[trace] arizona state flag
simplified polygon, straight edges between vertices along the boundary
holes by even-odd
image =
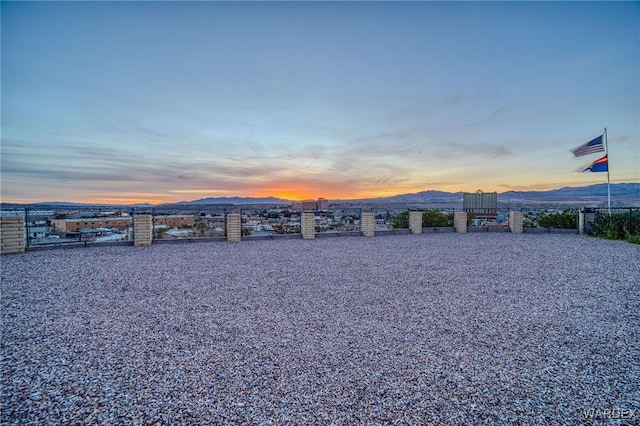
[[[586,171],[595,172],[608,172],[608,155],[606,155],[596,160],[586,167],[583,169],[579,171],[583,172],[588,172]]]

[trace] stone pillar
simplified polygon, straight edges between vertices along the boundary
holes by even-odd
[[[375,232],[375,213],[361,213],[361,231],[363,236],[373,237]]]
[[[467,212],[461,211],[457,211],[455,212],[454,213],[454,227],[456,232],[459,233],[466,233],[467,231]]]
[[[422,212],[418,211],[410,211],[409,214],[409,227],[412,234],[418,234],[422,233]]]
[[[25,228],[25,220],[24,216],[5,216],[0,218],[0,254],[18,253],[25,252],[25,243],[26,239]]]
[[[513,211],[509,213],[509,227],[512,233],[520,234],[523,233],[523,214],[524,213],[520,212]]]
[[[238,213],[230,213],[226,215],[226,229],[227,241],[232,242],[241,242],[241,215]]]
[[[138,215],[134,215],[133,223],[134,227],[134,246],[146,246],[151,245],[153,236],[153,224],[152,215],[146,214],[140,214]]]
[[[579,234],[584,234],[585,229],[585,214],[583,210],[580,210],[578,214],[578,224]]]
[[[301,214],[301,231],[303,239],[315,239],[315,214],[311,212],[306,212]]]

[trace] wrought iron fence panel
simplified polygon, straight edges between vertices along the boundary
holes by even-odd
[[[213,207],[205,205],[187,205],[185,206],[167,206],[169,207],[158,206],[152,209],[151,213],[153,217],[153,239],[165,241],[172,240],[185,240],[211,238],[222,238],[226,237],[226,222],[227,210],[223,208]]]
[[[301,210],[285,205],[281,207],[245,207],[240,210],[241,218],[241,235],[244,237],[267,237],[289,235],[301,235]]]

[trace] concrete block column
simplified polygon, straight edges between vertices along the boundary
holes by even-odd
[[[422,212],[418,211],[410,211],[409,214],[409,227],[412,234],[418,234],[422,233]]]
[[[519,234],[523,233],[523,213],[521,212],[510,212],[509,215],[509,227],[512,233],[516,233]]]
[[[230,213],[226,215],[226,229],[227,241],[232,242],[241,242],[241,215],[238,213]]]
[[[315,214],[311,212],[302,213],[301,220],[301,230],[303,239],[315,239]]]
[[[373,237],[375,232],[375,214],[370,212],[366,213],[361,213],[361,231],[363,236]]]
[[[153,232],[152,215],[146,214],[140,214],[138,215],[134,215],[134,246],[146,246],[151,245],[153,236]]]
[[[5,216],[0,218],[0,254],[20,253],[25,251],[26,242],[25,224],[25,220],[24,216]]]
[[[588,211],[580,210],[579,213],[579,234],[589,233],[595,221],[595,214],[593,210]]]
[[[457,233],[466,233],[467,231],[467,212],[460,211],[456,211],[455,213],[454,211],[454,228]]]
[[[580,210],[578,214],[578,222],[579,234],[584,234],[585,228],[585,215],[584,211]]]

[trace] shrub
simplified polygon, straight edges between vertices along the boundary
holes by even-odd
[[[536,228],[538,225],[538,221],[536,216],[531,214],[532,213],[524,213],[523,216],[523,227],[528,228]]]
[[[626,240],[627,242],[635,244],[640,244],[640,234],[630,235]]]
[[[434,210],[430,210],[423,212],[422,221],[422,227],[453,227],[453,214],[449,213],[444,213]]]
[[[422,227],[453,227],[453,213],[444,213],[434,210],[428,210],[423,212],[422,217]],[[394,216],[390,226],[395,229],[404,229],[409,228],[409,211],[404,211]]]
[[[473,222],[473,221],[475,218],[475,214],[470,212],[468,212],[467,215],[467,225],[468,227],[472,226]]]
[[[544,212],[539,215],[537,219],[538,226],[545,228],[573,229],[577,229],[577,211],[572,209],[561,212],[556,212],[548,213]]]
[[[609,215],[607,212],[596,212],[595,219],[591,227],[589,234],[593,236],[610,239],[631,240],[636,241],[640,236],[640,210],[635,210],[631,212],[618,213]]]

